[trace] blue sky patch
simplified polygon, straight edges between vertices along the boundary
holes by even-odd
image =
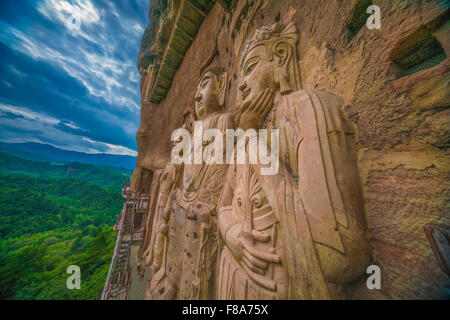
[[[0,141],[15,143],[31,141],[45,143],[68,150],[93,153],[101,152],[119,154],[136,155],[137,148],[135,138],[139,123],[140,106],[139,87],[139,75],[136,64],[141,38],[145,27],[148,23],[148,0],[109,1],[105,0],[9,0],[0,2],[0,126]]]

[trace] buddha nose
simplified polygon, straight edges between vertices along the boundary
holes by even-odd
[[[202,99],[202,95],[203,94],[199,93],[195,96],[195,101],[198,102]]]

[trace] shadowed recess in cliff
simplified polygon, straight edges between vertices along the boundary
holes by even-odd
[[[405,76],[436,65],[443,61],[447,57],[445,51],[440,43],[424,25],[415,32],[399,44],[390,56],[397,68],[397,77]]]
[[[373,0],[360,0],[358,2],[353,10],[351,18],[349,22],[346,26],[346,27],[350,34],[350,39],[354,38],[356,35],[366,23],[366,22],[369,17],[371,15],[367,13],[367,8],[373,4]]]
[[[405,39],[399,42],[392,52],[390,56],[396,67],[396,74],[398,78],[412,74],[425,69],[430,68],[439,64],[447,58],[446,51],[441,43],[444,38],[437,35],[444,29],[448,29],[450,24],[449,21],[450,10],[447,9],[431,21],[424,25],[422,25]]]

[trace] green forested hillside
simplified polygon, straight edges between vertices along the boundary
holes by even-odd
[[[113,225],[115,221],[115,217],[123,202],[119,189],[114,191],[101,188],[76,179],[52,179],[39,177],[19,176],[0,176],[0,218],[2,222],[0,226],[0,239],[3,239],[41,232],[69,226],[74,229],[82,229],[88,226]]]
[[[115,243],[115,234],[110,226],[94,227],[79,230],[61,229],[0,241],[0,299],[25,299],[29,300],[42,299],[49,300],[60,299],[83,299],[90,300],[95,299],[105,282]],[[81,290],[69,290],[66,286],[66,282],[69,275],[65,272],[70,265],[79,265],[81,272]]]
[[[64,164],[26,160],[9,154],[0,153],[0,175],[29,175],[37,177],[60,178],[72,178],[82,180],[101,187],[110,189],[119,190],[125,181],[128,181],[131,174],[131,170],[118,168],[112,168],[85,164],[77,163]]]
[[[99,291],[104,285],[114,247],[116,234],[112,228],[122,207],[121,189],[123,182],[129,180],[129,175],[124,172],[90,165],[74,164],[61,166],[43,162],[31,161],[0,153],[0,299],[95,299]],[[69,276],[66,271],[70,265],[78,265],[81,269],[81,290],[68,290],[65,282]]]

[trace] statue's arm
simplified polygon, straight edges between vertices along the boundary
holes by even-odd
[[[227,176],[223,192],[219,201],[218,209],[218,223],[221,235],[230,251],[237,260],[241,261],[243,253],[243,248],[242,243],[243,239],[242,235],[243,223],[237,214],[234,213],[232,204],[234,195],[235,177],[234,178],[235,166],[231,165],[228,170]]]
[[[334,212],[334,215],[323,216],[322,220],[315,219],[313,215],[308,215],[310,227],[316,250],[325,278],[332,283],[348,283],[353,281],[363,274],[370,259],[370,247],[366,237],[366,227],[364,221],[364,215],[362,193],[360,189],[358,174],[353,146],[354,127],[351,121],[346,118],[342,108],[343,102],[340,98],[326,92],[318,92],[319,100],[316,101],[316,118],[319,110],[326,123],[326,135],[322,134],[327,139],[321,139],[321,157],[324,165],[322,170],[326,173],[326,191],[331,203],[331,210],[318,210],[323,203],[316,203],[310,198],[303,198],[303,203],[311,210],[316,210],[320,212]],[[303,132],[302,136],[307,136],[297,147],[298,168],[300,177],[317,173],[304,165],[308,162],[303,158],[311,156],[311,152],[306,152],[307,148],[301,151],[307,143],[312,143],[312,139],[308,139],[308,134]],[[301,191],[304,185],[299,184],[298,192],[302,194],[307,194],[306,190]],[[303,127],[307,126],[303,121]],[[328,154],[324,152],[328,148]],[[321,119],[316,119],[317,123]]]
[[[230,166],[228,170],[224,187],[220,198],[218,204],[218,222],[220,231],[222,236],[225,241],[227,240],[227,234],[231,227],[239,223],[238,219],[233,216],[232,208],[232,204],[234,192],[233,188],[234,182],[234,166]]]

